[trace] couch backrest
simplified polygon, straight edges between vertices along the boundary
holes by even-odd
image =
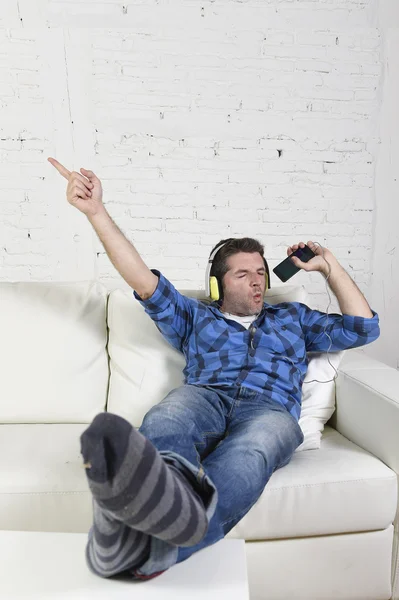
[[[0,346],[0,423],[89,423],[97,413],[105,410],[109,378],[106,317],[108,293],[105,286],[95,281],[62,283],[50,282],[0,282],[1,341]]]
[[[160,402],[170,391],[183,383],[183,371],[185,359],[182,353],[172,347],[164,338],[139,302],[133,297],[133,292],[117,289],[110,292],[108,307],[108,316],[109,338],[108,350],[110,357],[110,383],[107,410],[125,418],[138,428],[141,424],[144,416],[152,406]],[[309,305],[309,296],[303,286],[291,286],[286,284],[266,291],[265,301],[270,304],[285,302],[302,302]],[[178,290],[184,295],[208,302],[202,290]]]
[[[84,282],[0,282],[0,313],[2,320],[2,332],[0,350],[0,423],[90,423],[96,414],[106,409],[123,416],[138,427],[147,411],[166,396],[169,391],[183,383],[184,356],[166,341],[135,298],[131,289],[109,289],[98,281]],[[270,304],[298,301],[309,305],[310,300],[304,286],[290,286],[285,284],[266,291],[265,299]],[[208,302],[202,290],[180,290],[184,295]]]

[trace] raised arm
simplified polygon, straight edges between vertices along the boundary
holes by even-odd
[[[86,216],[96,232],[114,266],[126,282],[144,299],[151,297],[157,287],[159,279],[147,266],[135,248],[119,229],[110,216],[102,202],[102,188],[100,180],[92,171],[81,169],[82,174],[68,171],[63,165],[53,158],[49,157],[49,161],[68,182],[67,191],[67,201],[77,208]]]
[[[104,207],[103,211],[95,215],[88,218],[104,247],[112,263],[124,279],[138,294],[141,298],[146,299],[151,297],[157,287],[159,279],[146,265],[137,251],[116,225]]]

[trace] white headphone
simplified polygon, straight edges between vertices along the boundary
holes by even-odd
[[[219,300],[221,296],[221,284],[215,276],[209,276],[212,268],[213,258],[222,247],[226,244],[235,238],[231,238],[218,245],[212,252],[208,260],[205,276],[205,290],[206,296],[214,300]],[[263,255],[262,257],[265,267],[265,277],[266,283],[265,290],[269,289],[271,288],[270,281],[270,277],[269,268],[266,260]]]

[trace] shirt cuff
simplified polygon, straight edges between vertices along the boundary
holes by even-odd
[[[166,279],[159,270],[155,269],[150,269],[159,279],[156,289],[153,293],[149,298],[143,299],[139,296],[135,290],[133,290],[133,295],[145,309],[147,313],[154,313],[161,312],[169,306],[170,302],[170,295],[164,292],[169,288],[168,283]]]
[[[379,316],[375,311],[371,309],[373,317],[368,318],[359,316],[355,316],[343,314],[343,325],[345,329],[359,333],[367,333],[373,330],[379,326]]]

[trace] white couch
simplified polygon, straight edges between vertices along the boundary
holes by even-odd
[[[42,531],[88,532],[91,522],[91,498],[80,456],[79,436],[97,414],[105,410],[122,415],[138,427],[149,407],[166,395],[181,376],[182,356],[164,340],[129,289],[110,289],[97,282],[56,283],[4,282],[0,284],[0,313],[2,317],[0,431],[0,529]],[[396,370],[369,358],[362,351],[348,350],[342,360],[336,385],[337,409],[324,431],[320,449],[296,452],[288,465],[274,473],[257,503],[227,536],[246,539],[246,546],[251,599],[335,599],[380,600],[399,599],[398,518],[397,475],[399,471],[399,374]],[[309,300],[303,288],[284,285],[267,292],[268,303]],[[182,291],[200,299],[203,291]],[[154,346],[154,329],[158,336]]]

